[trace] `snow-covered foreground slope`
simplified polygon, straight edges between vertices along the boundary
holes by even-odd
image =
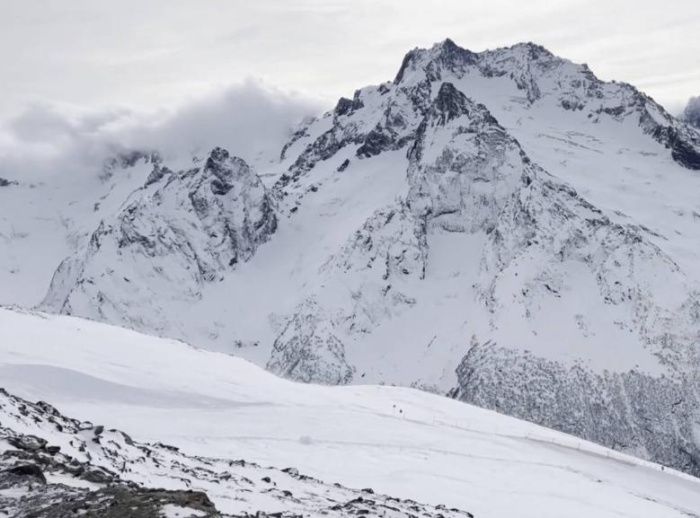
[[[66,417],[45,402],[33,403],[0,390],[0,513],[6,518],[62,518],[85,515],[103,518],[220,518],[224,517],[257,518],[344,517],[358,515],[397,518],[420,515],[425,518],[473,518],[470,513],[438,506],[432,506],[379,494],[368,488],[352,490],[337,484],[326,484],[290,468],[280,470],[251,463],[243,459],[222,459],[186,455],[171,445],[138,443],[122,431]]]
[[[159,441],[180,447],[184,454],[253,461],[266,465],[296,468],[327,483],[338,482],[349,487],[366,488],[400,497],[467,510],[478,517],[598,517],[643,516],[666,517],[697,516],[700,509],[700,482],[693,478],[604,448],[558,432],[452,400],[412,389],[372,386],[330,387],[299,384],[280,379],[240,359],[90,321],[1,309],[0,314],[0,379],[4,389],[31,400],[44,399],[68,415],[125,431],[138,440]],[[33,423],[25,427],[23,433],[49,433],[51,426]],[[208,493],[215,503],[227,502],[222,490]],[[156,448],[159,462],[176,454]],[[97,445],[89,449],[101,463]],[[115,439],[120,434],[101,432]],[[300,491],[300,481],[290,489]],[[0,417],[3,427],[10,420]]]

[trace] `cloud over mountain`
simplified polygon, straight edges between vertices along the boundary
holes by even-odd
[[[243,83],[194,98],[173,110],[147,113],[121,108],[88,112],[78,112],[72,109],[51,104],[33,104],[11,119],[0,124],[0,176],[18,179],[36,180],[48,174],[79,173],[93,174],[107,157],[131,149],[156,150],[168,158],[203,153],[220,144],[252,162],[274,158],[265,154],[267,150],[277,151],[289,136],[292,128],[308,115],[317,113],[321,107],[317,102],[293,93],[283,92],[255,80],[250,79]]]

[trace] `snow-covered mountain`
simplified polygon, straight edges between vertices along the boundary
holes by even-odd
[[[335,384],[378,383],[418,387],[504,412],[700,475],[700,267],[700,204],[700,134],[630,85],[599,80],[585,65],[576,65],[530,43],[475,54],[447,40],[431,48],[409,51],[393,81],[360,89],[325,115],[301,125],[281,151],[279,162],[257,171],[219,148],[189,164],[165,164],[147,153],[92,186],[44,185],[33,190],[21,183],[0,188],[0,197],[12,204],[32,195],[41,200],[32,224],[8,210],[3,216],[7,239],[19,269],[60,262],[41,308],[106,321],[240,356],[294,380]],[[65,193],[55,199],[76,200],[74,205],[46,203],[46,191]],[[23,264],[40,241],[50,252]],[[55,229],[58,221],[71,232],[69,245]],[[19,287],[24,276],[3,274]]]
[[[242,159],[230,156],[226,150],[215,148],[202,166],[175,173],[160,164],[155,164],[142,189],[131,195],[118,211],[114,220],[102,220],[83,253],[65,260],[55,274],[45,304],[62,312],[89,315],[102,320],[149,329],[168,328],[167,307],[175,302],[194,303],[200,298],[202,285],[221,278],[225,270],[251,258],[259,245],[267,241],[277,225],[271,197],[258,177]]]
[[[123,510],[137,508],[143,516],[156,516],[158,506],[165,516],[212,516],[215,510],[238,517],[286,512],[282,517],[305,516],[466,517],[468,512],[479,518],[519,516],[529,518],[651,516],[669,518],[696,516],[700,505],[700,482],[692,477],[555,431],[457,401],[413,389],[372,386],[335,387],[301,384],[281,379],[241,359],[99,323],[74,318],[0,309],[0,378],[7,392],[0,391],[0,510],[50,509],[39,516],[66,516],[72,509],[89,510],[100,516],[124,516]]]

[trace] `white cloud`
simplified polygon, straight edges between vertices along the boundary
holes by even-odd
[[[151,125],[139,124],[126,134],[132,147],[142,142],[171,156],[182,151],[188,153],[206,151],[217,145],[223,146],[233,153],[251,161],[260,153],[277,154],[290,134],[290,129],[301,121],[303,117],[317,114],[321,109],[319,103],[265,86],[258,82],[250,80],[243,84],[192,102],[175,111],[162,122]]]
[[[249,79],[244,83],[193,99],[174,110],[143,113],[123,109],[77,113],[73,110],[47,104],[35,104],[0,126],[0,176],[16,179],[36,179],[48,174],[96,174],[105,159],[127,149],[156,150],[167,158],[186,157],[194,153],[203,154],[215,146],[222,146],[249,161],[272,158],[277,155],[295,125],[306,116],[318,113],[321,109],[319,103],[297,95],[280,91]]]

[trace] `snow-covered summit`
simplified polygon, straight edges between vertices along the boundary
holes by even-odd
[[[607,116],[620,122],[630,117],[642,131],[670,150],[674,160],[688,169],[700,169],[700,138],[667,112],[658,103],[629,84],[616,82],[606,82],[599,80],[586,64],[576,64],[556,56],[543,47],[529,42],[502,48],[475,53],[457,46],[452,40],[448,39],[428,49],[415,49],[406,55],[394,81],[396,85],[461,79],[467,81],[475,77],[488,78],[503,78],[510,81],[522,92],[526,105],[540,104],[560,107],[566,110],[579,111],[595,123]]]

